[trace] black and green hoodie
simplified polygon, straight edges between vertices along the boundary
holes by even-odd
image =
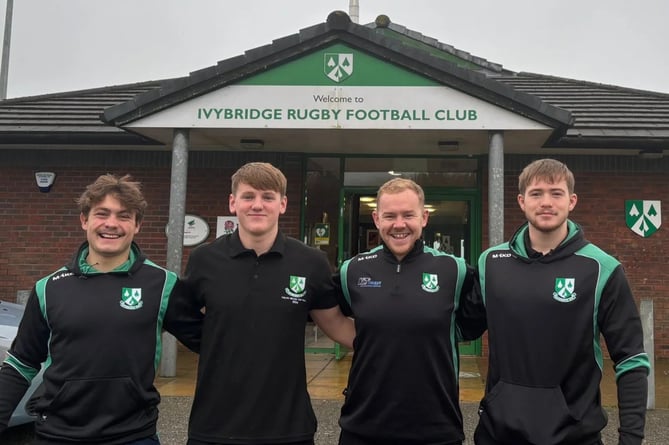
[[[176,335],[185,345],[197,352],[199,346],[202,313],[190,305],[176,274],[161,268],[144,257],[138,246],[133,243],[129,260],[112,272],[101,273],[85,262],[89,245],[85,242],[69,264],[37,282],[29,298],[17,335],[0,370],[0,432],[4,429],[14,408],[44,363],[43,387],[31,403],[37,415],[36,434],[40,443],[122,444],[155,434],[160,397],[154,385],[155,371],[159,364],[161,352],[161,333],[164,328]]]
[[[482,296],[487,310],[490,356],[485,397],[480,405],[477,444],[550,445],[585,445],[597,443],[607,420],[601,405],[600,387],[603,359],[600,335],[604,338],[614,364],[620,399],[621,444],[640,444],[643,436],[646,395],[645,384],[649,361],[643,347],[643,335],[639,314],[621,264],[617,260],[586,240],[579,226],[568,220],[568,236],[555,250],[545,255],[534,252],[529,245],[528,225],[521,226],[509,242],[489,249],[480,256],[478,263]]]

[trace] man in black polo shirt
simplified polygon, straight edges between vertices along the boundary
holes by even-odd
[[[307,392],[304,354],[304,331],[308,315],[332,339],[350,348],[355,334],[353,321],[342,314],[337,303],[329,262],[323,253],[281,233],[278,227],[279,216],[286,212],[286,179],[282,172],[269,163],[250,163],[241,167],[232,177],[232,192],[229,197],[229,209],[240,220],[237,230],[191,252],[184,279],[200,305],[206,309],[198,371],[198,379],[189,425],[189,445],[230,444],[273,444],[312,445],[317,421]]]

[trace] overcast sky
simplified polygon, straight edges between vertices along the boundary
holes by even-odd
[[[67,91],[182,76],[315,24],[324,22],[331,11],[349,11],[349,0],[14,0],[14,7],[7,98]],[[359,24],[371,23],[380,14],[387,14],[393,22],[515,71],[524,71],[669,93],[669,0],[365,0],[359,0]],[[4,23],[6,0],[1,0],[0,23]]]

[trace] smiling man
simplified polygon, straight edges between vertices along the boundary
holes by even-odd
[[[137,183],[128,176],[118,177],[110,174],[101,176],[85,190],[78,200],[81,226],[87,239],[66,266],[38,281],[32,290],[16,337],[0,370],[0,433],[5,429],[11,413],[44,363],[43,388],[30,403],[37,416],[35,430],[37,444],[155,445],[159,443],[156,430],[160,397],[153,383],[160,358],[162,328],[166,329],[194,351],[198,352],[202,315],[189,301],[176,275],[150,262],[133,241],[140,228],[147,204]]]
[[[490,248],[481,255],[478,262],[482,294],[487,311],[489,348],[489,367],[485,394],[479,409],[480,419],[475,435],[476,445],[563,445],[602,445],[600,432],[608,422],[601,404],[600,383],[602,377],[603,353],[600,343],[600,333],[604,338],[615,369],[620,416],[619,445],[640,445],[643,440],[649,359],[644,351],[642,327],[633,296],[621,265],[617,260],[586,240],[582,228],[568,218],[577,203],[572,172],[563,163],[553,159],[541,159],[529,164],[520,174],[518,202],[527,220],[506,243]]]
[[[254,162],[242,165],[232,177],[231,192],[228,198],[230,212],[238,216],[238,230],[199,247],[191,253],[186,270],[185,281],[202,307],[206,308],[197,383],[189,424],[189,445],[237,444],[254,445],[313,445],[316,428],[316,419],[307,390],[304,349],[306,323],[309,316],[328,336],[350,348],[355,334],[353,321],[341,314],[335,292],[330,266],[324,253],[282,233],[279,227],[279,219],[287,207],[287,180],[279,169],[269,163]]]
[[[463,420],[459,404],[459,379],[458,338],[473,339],[479,336],[485,328],[485,317],[474,290],[474,270],[462,259],[426,246],[422,238],[429,214],[424,205],[424,192],[416,182],[403,178],[394,178],[382,185],[377,192],[377,207],[372,216],[382,240],[382,245],[347,260],[342,266],[335,280],[345,298],[343,304],[353,315],[356,325],[355,349],[340,419],[341,429],[339,445],[461,445],[464,439]]]

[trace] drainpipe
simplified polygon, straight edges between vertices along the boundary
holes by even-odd
[[[187,185],[189,138],[189,129],[175,129],[173,139],[171,176],[170,191],[169,218],[167,232],[167,269],[181,276],[185,212]],[[162,353],[159,376],[164,377],[176,377],[176,367],[177,345],[175,337],[165,331],[162,335]]]

